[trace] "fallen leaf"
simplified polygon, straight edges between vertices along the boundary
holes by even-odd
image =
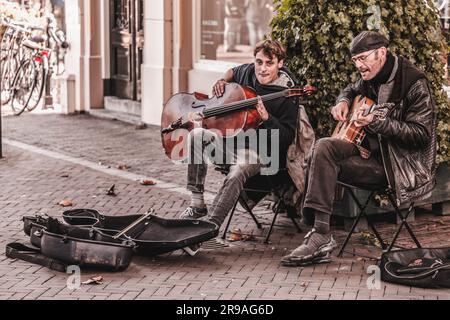
[[[303,282],[299,285],[302,287],[306,287],[309,285],[305,282]]]
[[[72,201],[67,199],[66,199],[62,201],[57,204],[63,207],[70,207],[74,205]]]
[[[118,169],[121,170],[126,171],[130,169],[131,167],[127,165],[123,164],[122,164],[118,166]]]
[[[84,282],[81,283],[84,285],[99,285],[103,284],[103,280],[104,280],[102,276],[97,276],[99,277],[94,277]]]
[[[63,178],[69,178],[69,174],[64,174],[60,176]]]
[[[251,241],[256,241],[255,237],[252,235],[241,233],[243,232],[239,229],[234,229],[231,233],[229,239],[229,241],[236,242],[240,241],[244,242]]]
[[[362,232],[358,234],[358,240],[360,244],[366,245],[377,246],[375,247],[381,248],[381,245],[379,241],[373,233],[369,232]]]
[[[340,266],[338,269],[338,271],[349,271],[350,269],[350,267],[348,266]]]
[[[383,195],[382,196],[378,195],[373,199],[378,207],[386,207],[390,205],[390,203],[388,197]]]
[[[112,187],[107,190],[107,195],[110,196],[117,196],[117,194],[115,192],[115,185],[112,186]]]
[[[229,237],[229,241],[241,241],[242,239],[242,232],[238,229],[234,229],[231,233]]]
[[[153,186],[157,184],[155,181],[151,180],[143,180],[142,182],[141,180],[141,185],[146,186]]]

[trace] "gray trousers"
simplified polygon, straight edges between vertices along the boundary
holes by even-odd
[[[335,193],[338,180],[351,185],[382,188],[387,186],[387,180],[383,165],[378,158],[373,156],[369,159],[363,159],[355,146],[349,143],[333,138],[325,138],[318,141],[315,147],[313,156],[310,162],[308,184],[304,205],[304,209],[310,209],[330,214],[332,213]]]
[[[221,226],[239,198],[241,192],[248,179],[259,174],[263,165],[259,163],[258,156],[254,150],[243,149],[236,152],[232,151],[227,151],[234,153],[227,159],[232,159],[230,171],[218,193],[209,209],[209,220]],[[191,156],[188,167],[187,189],[192,192],[204,192],[205,182],[208,170],[208,163],[215,164],[214,160],[207,156],[204,151],[207,147],[214,150],[216,154],[224,154],[224,149],[218,142],[220,138],[212,132],[202,129],[196,129],[191,132],[190,140]],[[193,143],[193,141],[201,141],[202,143]]]

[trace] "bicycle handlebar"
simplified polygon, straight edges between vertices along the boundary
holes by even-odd
[[[1,18],[0,23],[10,28],[26,33],[30,33],[34,31],[46,31],[43,27],[30,24],[29,24],[25,22],[21,22],[6,18]]]
[[[52,38],[61,48],[66,49],[69,47],[69,43],[66,40],[64,32],[60,29],[55,30],[57,29],[54,27],[49,27],[49,34]]]

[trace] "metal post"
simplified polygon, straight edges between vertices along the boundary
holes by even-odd
[[[2,80],[0,77],[0,159],[3,158],[2,149],[2,99],[1,95],[2,91]],[[2,66],[3,64],[1,60],[0,61],[0,76],[2,73]],[[1,58],[2,53],[0,47],[0,60]]]
[[[51,92],[51,78],[52,74],[51,69],[53,67],[49,66],[48,72],[46,76],[45,85],[45,92],[44,105],[43,109],[53,109],[53,98]]]
[[[2,149],[2,113],[1,115],[2,111],[2,103],[0,100],[0,159],[3,158]],[[1,84],[0,86],[0,93],[1,91]],[[1,71],[1,65],[0,67],[0,73]],[[0,99],[1,101],[1,96]]]
[[[53,109],[53,98],[51,92],[52,67],[51,62],[49,56],[48,63],[49,63],[46,77],[45,82],[45,92],[44,105],[43,109]],[[47,48],[51,48],[51,41],[49,31],[49,23],[48,19],[46,19],[46,23],[45,30],[46,30],[47,42],[46,44]],[[44,0],[42,2],[42,9],[45,16],[46,12],[46,11],[49,7],[47,2],[48,1]],[[53,51],[51,54],[55,54]]]

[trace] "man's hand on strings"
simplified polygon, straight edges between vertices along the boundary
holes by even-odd
[[[267,121],[269,118],[269,114],[263,102],[261,97],[259,95],[258,97],[258,103],[256,106],[256,108],[260,116],[263,121]]]
[[[346,101],[342,101],[335,106],[333,107],[331,112],[333,116],[336,121],[344,122],[347,121],[347,118],[349,114],[349,105]]]

